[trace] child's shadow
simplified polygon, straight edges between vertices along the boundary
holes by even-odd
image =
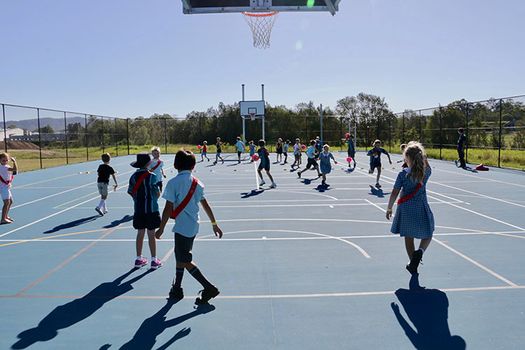
[[[343,168],[343,170],[347,173],[351,173],[355,170],[355,166],[354,168],[347,167],[349,168]]]
[[[429,289],[419,286],[418,273],[411,276],[410,285],[410,289],[398,289],[395,293],[403,307],[409,319],[415,328],[403,317],[397,304],[392,301],[391,306],[398,321],[408,338],[416,349],[433,349],[462,350],[466,349],[466,343],[464,339],[457,335],[451,335],[448,323],[448,299],[445,293],[436,289]]]
[[[169,320],[166,320],[166,315],[170,309],[176,302],[168,299],[165,305],[158,311],[155,314],[143,321],[131,340],[122,346],[119,350],[146,349],[152,349],[156,342],[157,336],[163,333],[168,328],[173,327],[187,320],[200,315],[208,313],[216,309],[214,306],[209,304],[201,305],[191,312]],[[184,327],[163,345],[158,348],[158,350],[163,350],[168,348],[176,341],[186,336],[191,332],[191,328],[186,328]]]
[[[253,190],[249,192],[245,192],[241,193],[241,198],[243,199],[251,197],[256,196],[264,192],[266,190],[262,189],[254,190],[256,189]]]
[[[128,292],[133,289],[133,284],[154,270],[147,270],[141,274],[125,282],[122,281],[132,274],[138,268],[134,268],[110,282],[104,282],[82,297],[65,304],[58,306],[42,319],[35,328],[28,329],[18,334],[19,341],[12,345],[11,349],[24,349],[40,341],[49,341],[57,336],[59,330],[67,328],[89,317],[99,309],[106,303]]]
[[[112,228],[118,226],[123,223],[133,220],[133,215],[125,215],[124,217],[118,220],[115,220],[111,222],[111,223],[105,226],[102,227],[106,228]]]
[[[45,231],[44,234],[48,234],[56,232],[61,230],[78,226],[95,220],[100,217],[102,217],[99,215],[95,215],[91,216],[79,219],[66,223],[56,226],[52,229]]]
[[[319,192],[324,192],[330,190],[329,185],[327,185],[319,184],[315,189]]]
[[[389,193],[384,193],[382,189],[379,189],[371,185],[370,186],[370,193],[373,195],[377,196],[378,198],[382,198],[386,195],[391,194]]]

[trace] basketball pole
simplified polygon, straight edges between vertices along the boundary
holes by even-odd
[[[246,139],[245,134],[246,136],[245,121],[245,117],[241,115],[242,121],[242,138],[244,143],[246,144]],[[245,84],[242,84],[242,101],[245,101]]]
[[[262,117],[262,139],[266,141],[265,134],[265,114],[263,114]],[[264,84],[261,84],[262,94],[262,100],[264,104]]]

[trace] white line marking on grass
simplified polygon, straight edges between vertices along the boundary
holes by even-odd
[[[447,249],[473,264],[491,275],[496,278],[513,287],[518,287],[518,285],[511,281],[498,274],[485,266],[472,259],[460,252],[439,240],[434,238],[434,241]]]
[[[269,232],[292,233],[299,233],[317,236],[335,240],[340,241],[346,244],[350,245],[356,249],[366,258],[370,258],[370,255],[362,248],[358,245],[352,242],[342,238],[325,234],[314,232],[307,231],[287,230],[270,230],[264,229],[262,230],[247,230],[235,231],[224,233],[224,235],[237,234],[241,233],[262,232]],[[213,235],[207,235],[202,237],[203,239],[206,238],[213,237]],[[261,239],[262,240],[269,240],[267,238]]]

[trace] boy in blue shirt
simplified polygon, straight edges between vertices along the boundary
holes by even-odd
[[[276,188],[276,184],[270,172],[270,164],[269,153],[265,146],[265,141],[261,139],[258,143],[260,148],[257,152],[260,160],[260,163],[257,170],[259,176],[261,180],[260,186],[264,185],[266,183],[265,182],[262,175],[263,168],[266,172],[271,182],[271,184],[270,188]]]
[[[319,167],[317,162],[316,159],[317,158],[319,153],[317,151],[316,146],[317,144],[315,140],[311,140],[310,145],[306,151],[307,157],[307,164],[305,168],[297,173],[299,178],[301,178],[302,173],[308,170],[312,167],[313,167],[313,169],[317,170],[318,176],[319,177],[323,176],[322,175],[319,170]]]
[[[381,188],[379,181],[381,173],[381,158],[380,158],[382,153],[387,155],[390,165],[392,162],[389,153],[385,149],[381,148],[381,140],[375,140],[373,144],[374,148],[368,151],[367,154],[370,158],[370,167],[369,174],[373,173],[375,168],[377,168],[376,188]]]
[[[167,182],[163,197],[166,201],[160,226],[155,235],[157,239],[161,238],[166,224],[174,212],[178,212],[173,230],[175,243],[176,273],[174,282],[169,293],[170,299],[179,300],[184,298],[183,290],[181,284],[185,268],[204,288],[201,292],[201,297],[196,299],[196,304],[205,304],[220,293],[217,287],[212,284],[207,280],[194,262],[192,254],[193,243],[199,230],[199,202],[211,221],[213,231],[217,237],[221,238],[223,234],[216,221],[212,210],[204,196],[204,185],[190,174],[195,167],[196,161],[194,154],[190,151],[180,150],[175,155],[174,166],[178,171],[178,175]]]
[[[235,146],[237,151],[238,158],[238,162],[240,165],[241,161],[241,155],[245,150],[245,144],[242,142],[240,137],[237,137]]]
[[[162,262],[156,257],[156,252],[155,229],[159,227],[160,223],[160,215],[158,205],[158,197],[161,195],[158,187],[158,177],[147,169],[151,159],[148,153],[141,153],[137,155],[137,160],[130,165],[138,169],[130,178],[127,192],[132,196],[134,203],[133,228],[137,229],[136,246],[136,250],[137,256],[135,260],[135,267],[139,268],[148,264],[147,259],[142,256],[143,243],[146,230],[147,230],[149,248],[151,253],[151,268],[156,269],[162,266]]]

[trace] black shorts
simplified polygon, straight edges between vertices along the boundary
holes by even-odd
[[[187,263],[192,262],[192,250],[193,244],[195,237],[186,237],[178,233],[175,233],[174,244],[175,244],[174,249],[175,254],[176,262],[181,263]]]
[[[318,168],[318,164],[315,159],[316,158],[308,158],[307,165],[306,164],[306,169],[310,169],[310,167],[314,167],[312,168],[316,169]]]
[[[160,213],[158,212],[153,212],[155,213],[151,213],[145,214],[143,213],[139,214],[135,213],[133,217],[133,227],[136,229],[145,229],[152,230],[160,227],[161,220]]]
[[[355,151],[347,151],[348,156],[353,158],[354,160],[355,156]]]
[[[269,162],[264,165],[261,163],[263,162],[261,162],[258,167],[258,170],[263,170],[263,169],[267,171],[271,170],[270,169],[270,165]]]

